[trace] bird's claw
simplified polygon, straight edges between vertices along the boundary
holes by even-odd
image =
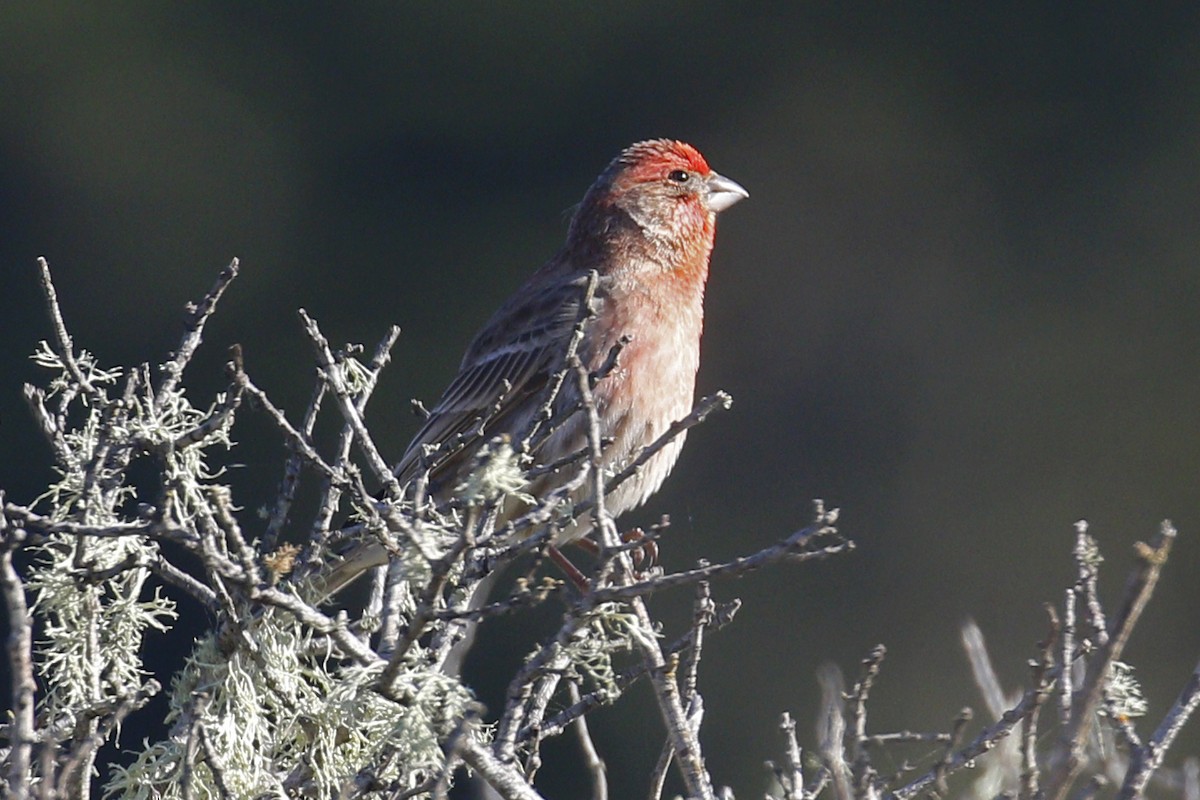
[[[652,570],[658,567],[659,549],[656,540],[647,536],[641,528],[634,528],[622,534],[622,542],[628,545],[638,543],[629,550],[635,573],[639,578],[643,577]]]

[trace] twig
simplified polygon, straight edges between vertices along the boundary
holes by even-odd
[[[432,619],[445,622],[476,622],[536,606],[549,599],[563,594],[564,582],[547,576],[535,587],[529,587],[527,579],[519,579],[513,592],[503,599],[477,607],[439,609],[432,612]]]
[[[283,412],[274,405],[263,391],[252,382],[246,373],[242,372],[237,376],[244,388],[260,405],[272,419],[283,434],[290,447],[301,454],[313,468],[337,485],[346,486],[350,483],[343,472],[327,464],[305,436],[295,429],[287,419]]]
[[[796,737],[796,723],[789,713],[785,712],[781,715],[780,728],[784,738],[785,768],[774,771],[784,793],[783,800],[801,800],[805,795],[805,782],[803,772],[802,752]]]
[[[203,604],[214,616],[218,609],[219,603],[216,594],[212,589],[172,564],[160,554],[157,558],[141,562],[138,566],[143,566],[164,581],[183,590]]]
[[[845,755],[844,681],[840,670],[832,664],[827,664],[818,669],[818,680],[821,690],[821,708],[818,719],[818,746],[822,761],[829,773],[836,800],[851,800],[852,790],[849,781],[849,771]]]
[[[988,653],[982,631],[972,619],[968,619],[962,627],[961,638],[964,649],[971,667],[973,677],[988,709],[989,716],[999,719],[1004,713],[1009,704]]]
[[[697,402],[692,411],[685,417],[671,424],[666,431],[652,443],[640,451],[634,460],[625,468],[612,477],[606,484],[606,491],[610,491],[640,472],[642,468],[652,457],[669,444],[682,433],[700,424],[715,410],[726,410],[731,407],[733,400],[729,394],[723,391],[718,391]],[[586,510],[581,503],[580,511]]]
[[[1133,750],[1129,769],[1122,787],[1118,796],[1119,800],[1141,796],[1151,775],[1161,764],[1163,758],[1183,726],[1200,704],[1200,664],[1198,664],[1173,705],[1146,744]]]
[[[357,395],[354,399],[354,407],[360,418],[378,381],[379,374],[390,359],[391,351],[400,333],[398,326],[391,326],[377,346],[363,378]],[[330,523],[341,499],[342,488],[328,481],[323,489],[319,509],[312,524],[310,554],[315,559],[322,555],[321,545],[326,542]],[[344,469],[350,466],[350,452],[357,432],[354,426],[348,419],[342,426],[334,456],[333,465],[338,469]],[[330,385],[327,378],[318,383],[322,390]]]
[[[367,460],[376,479],[383,483],[392,498],[401,497],[402,490],[390,468],[380,454],[362,420],[361,414],[344,379],[344,365],[334,357],[327,340],[316,323],[303,308],[299,313],[317,355],[318,366],[333,392],[343,417],[353,430],[359,449]]]
[[[949,759],[945,758],[933,769],[902,787],[890,793],[887,797],[903,800],[912,797],[921,792],[940,778],[946,777],[990,750],[1001,740],[1011,734],[1016,725],[1027,715],[1034,701],[1035,689],[1030,689],[1024,694],[1019,702],[1001,715],[995,723],[986,727],[967,745],[953,754]],[[953,736],[952,734],[948,751],[953,750]]]
[[[904,730],[890,733],[869,735],[864,738],[864,742],[871,745],[884,745],[898,743],[939,743],[946,744],[951,741],[950,733],[938,732],[917,732]]]
[[[252,587],[249,592],[249,598],[288,611],[302,623],[315,631],[328,637],[356,661],[365,666],[372,666],[381,662],[381,658],[348,630],[343,614],[336,619],[327,616],[293,595],[288,594],[274,587]]]
[[[1048,800],[1064,800],[1083,767],[1083,750],[1114,661],[1119,660],[1131,633],[1152,594],[1176,536],[1176,529],[1165,520],[1149,544],[1139,543],[1134,547],[1139,560],[1129,579],[1122,605],[1113,623],[1108,640],[1088,663],[1087,671],[1065,733],[1063,745],[1066,751],[1050,774],[1045,795]]]
[[[464,741],[460,750],[463,760],[483,778],[500,796],[504,800],[544,800],[541,795],[528,785],[519,771],[512,765],[499,761],[489,750],[473,740],[469,738]]]
[[[275,551],[279,536],[288,519],[299,483],[303,461],[301,453],[290,442],[280,486],[262,539],[261,550],[265,552]],[[301,439],[311,441],[316,422],[326,390],[326,384],[322,381],[317,381],[298,433]],[[318,536],[323,540],[328,536],[327,531],[328,525],[318,523],[312,535],[315,540]],[[333,483],[325,480],[326,493],[333,487]],[[333,511],[331,507],[328,515],[332,518]],[[322,503],[319,508],[324,509],[326,504]]]
[[[594,595],[598,602],[625,600],[684,585],[731,575],[741,575],[779,561],[787,561],[795,563],[822,558],[852,550],[855,546],[851,540],[839,539],[833,543],[811,550],[804,549],[816,538],[822,536],[837,536],[837,530],[827,525],[815,525],[797,531],[782,541],[749,556],[737,558],[722,564],[700,566],[686,571],[661,576],[623,586],[602,587],[595,590]]]
[[[9,628],[7,647],[11,692],[13,702],[7,781],[9,796],[20,799],[27,797],[32,778],[30,770],[32,747],[37,740],[36,736],[34,699],[37,686],[33,676],[31,621],[23,585],[13,565],[12,558],[13,549],[24,540],[23,530],[9,528],[4,517],[0,517],[0,536],[3,544],[0,548],[0,590],[4,598]]]
[[[395,684],[400,676],[408,650],[424,633],[427,625],[434,620],[434,612],[440,600],[451,570],[471,544],[469,537],[462,534],[443,556],[431,564],[432,574],[418,601],[418,606],[402,638],[391,653],[386,667],[378,680],[380,691],[386,696],[392,696]],[[391,642],[384,642],[382,646],[385,652],[391,647]]]
[[[590,270],[584,279],[580,301],[571,335],[560,362],[551,376],[548,389],[542,403],[530,423],[527,430],[518,439],[518,452],[527,453],[532,449],[533,442],[543,426],[550,422],[554,414],[553,409],[565,381],[569,373],[571,360],[577,358],[576,353],[588,326],[595,313],[593,302],[599,282],[599,273],[595,270]]]
[[[636,595],[628,601],[639,625],[631,627],[632,639],[647,665],[654,693],[672,745],[687,795],[700,800],[713,800],[712,782],[705,767],[698,739],[688,720],[673,673],[667,667],[667,662],[654,635],[654,627],[641,597]],[[588,424],[588,440],[591,451],[591,474],[593,479],[592,514],[602,548],[614,548],[620,544],[616,529],[604,505],[605,484],[601,464],[601,440],[599,415],[592,395],[587,372],[575,356],[572,364],[579,377],[579,389]],[[628,553],[618,552],[603,561],[593,585],[603,585],[610,571],[616,567],[618,584],[632,581],[632,567]],[[585,597],[585,603],[593,605],[600,602],[594,590]]]
[[[227,769],[223,759],[213,746],[202,718],[198,718],[196,733],[201,748],[204,754],[204,758],[220,797],[232,799],[237,796],[231,789],[227,776]]]
[[[207,417],[190,430],[176,437],[173,443],[175,449],[183,449],[202,442],[209,436],[229,424],[233,415],[240,406],[243,394],[243,387],[236,382],[230,385],[223,399]],[[236,356],[240,361],[240,348]]]
[[[708,581],[702,581],[697,584],[693,608],[692,624],[690,630],[692,645],[683,652],[681,667],[683,699],[687,706],[690,718],[695,716],[696,710],[702,708],[702,701],[697,692],[698,676],[698,668],[702,653],[705,629],[711,624],[715,611],[715,605],[712,600]],[[673,749],[669,746],[664,746],[651,776],[649,797],[654,800],[660,797],[664,788],[666,775],[673,757]],[[707,563],[702,560],[699,566],[704,567]]]
[[[206,695],[194,694],[177,723],[177,728],[183,731],[184,744],[178,782],[181,788],[183,800],[194,800],[196,795],[195,780],[196,766],[199,761],[200,745],[198,729],[200,724],[198,708]]]
[[[673,759],[673,751],[668,741],[661,749],[658,759],[653,768],[648,782],[649,788],[647,795],[648,800],[660,800],[663,793],[668,772]]]
[[[153,520],[134,522],[118,522],[107,525],[93,525],[64,520],[56,520],[33,511],[29,508],[6,502],[3,507],[3,515],[33,535],[32,540],[36,543],[39,536],[62,533],[78,537],[109,538],[132,536],[148,536],[178,543],[187,546],[193,546],[196,540],[193,532],[183,528],[175,527]]]
[[[1058,701],[1059,720],[1064,721],[1071,719],[1071,711],[1073,688],[1072,671],[1075,655],[1076,605],[1078,595],[1077,588],[1066,589],[1061,634],[1060,657],[1062,668],[1059,682]]]
[[[473,731],[477,729],[481,710],[475,707],[469,707],[443,745],[444,762],[436,778],[432,781],[431,794],[434,800],[447,800],[451,779],[462,760],[462,751],[465,744],[471,740]],[[415,795],[406,793],[410,797]]]
[[[1083,595],[1088,615],[1088,621],[1097,645],[1103,646],[1107,643],[1109,636],[1105,615],[1100,604],[1097,590],[1098,572],[1098,564],[1101,559],[1095,540],[1087,533],[1088,525],[1086,521],[1081,520],[1076,523],[1076,543],[1073,555],[1076,561],[1077,575],[1076,589]]]
[[[1033,702],[1024,723],[1022,735],[1022,751],[1021,796],[1022,800],[1035,800],[1039,792],[1039,768],[1036,749],[1040,712],[1043,705],[1049,696],[1051,688],[1051,674],[1054,664],[1054,651],[1061,629],[1060,622],[1053,606],[1046,604],[1045,609],[1049,618],[1049,630],[1043,642],[1039,644],[1040,658],[1032,664]],[[1067,671],[1065,666],[1061,672]]]
[[[544,722],[541,731],[544,738],[551,738],[558,735],[577,718],[588,713],[612,700],[612,695],[605,690],[597,690],[590,693]],[[623,692],[647,674],[647,667],[642,661],[615,675],[615,682],[618,693]],[[718,631],[732,620],[741,602],[736,600],[717,607],[709,627],[713,631]],[[690,629],[686,634],[676,640],[663,650],[670,657],[683,652],[691,646],[693,633]]]
[[[861,677],[852,689],[850,695],[853,729],[851,760],[855,789],[859,794],[865,796],[872,777],[869,755],[866,748],[867,738],[866,731],[867,713],[866,706],[871,690],[887,651],[883,644],[878,644],[862,662]]]
[[[973,718],[972,708],[964,707],[955,718],[950,735],[950,741],[945,749],[942,757],[933,770],[935,783],[939,791],[944,795],[948,790],[945,780],[950,772],[955,760],[955,751],[961,741],[967,725]]]
[[[228,286],[239,273],[239,260],[235,258],[222,270],[213,286],[198,305],[189,304],[186,309],[188,313],[185,333],[173,359],[163,366],[165,376],[155,396],[155,404],[160,407],[176,388],[186,367],[202,340],[203,330],[208,319],[212,315],[219,300]]]
[[[95,389],[83,373],[75,357],[72,340],[66,329],[47,261],[44,257],[39,257],[37,261],[39,267],[41,284],[46,303],[47,311],[53,327],[59,350],[59,355],[66,369],[81,390],[90,393]]]
[[[584,757],[584,765],[591,779],[592,787],[591,800],[607,800],[608,792],[605,763],[598,753],[592,740],[585,717],[580,716],[573,725],[577,734],[580,747]],[[577,703],[581,700],[578,685],[574,682],[569,682],[567,688],[569,700],[573,703]]]
[[[60,771],[63,782],[71,781],[71,776],[80,775],[82,766],[93,762],[95,752],[102,746],[112,732],[118,728],[131,713],[143,707],[161,691],[161,685],[152,678],[135,692],[128,692],[111,699],[106,699],[79,716],[81,721],[94,722],[85,738],[78,740],[72,751],[62,764]]]
[[[51,447],[58,463],[65,463],[70,455],[63,437],[63,433],[55,417],[45,406],[46,395],[43,389],[25,383],[22,388],[23,395],[34,419],[42,433]]]

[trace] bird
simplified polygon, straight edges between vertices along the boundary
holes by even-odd
[[[556,421],[530,447],[533,466],[550,464],[588,446],[587,415],[578,413],[583,393],[577,381],[561,378],[571,346],[581,366],[599,377],[591,391],[605,446],[598,465],[609,473],[621,469],[692,409],[700,357],[704,295],[718,214],[750,195],[740,184],[712,170],[702,154],[692,145],[672,139],[650,139],[625,147],[587,189],[571,220],[564,245],[492,314],[467,347],[457,372],[394,468],[399,485],[406,486],[425,473],[429,497],[443,500],[452,496],[489,446],[501,440],[519,445],[554,392],[551,419]],[[662,484],[679,458],[686,431],[649,458],[638,473],[605,494],[605,505],[613,518],[644,503]],[[329,573],[324,583],[329,595],[388,558],[381,543],[363,542]],[[538,498],[567,481],[566,471],[548,471],[527,482],[522,495]],[[581,515],[556,535],[557,544],[578,540],[592,529],[589,515]],[[500,522],[513,518],[524,503],[510,502],[504,505]],[[586,480],[572,500],[590,497]],[[591,316],[576,335],[588,302]]]

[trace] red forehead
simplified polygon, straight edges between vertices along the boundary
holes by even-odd
[[[673,140],[660,139],[640,142],[630,146],[617,158],[616,163],[622,172],[634,180],[657,180],[673,170],[682,169],[706,175],[711,172],[710,167],[698,150],[686,143]]]

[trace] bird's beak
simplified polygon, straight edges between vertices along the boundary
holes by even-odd
[[[717,212],[723,211],[741,200],[749,197],[748,193],[739,183],[714,172],[705,181],[707,191],[705,197],[705,204],[710,211]]]

